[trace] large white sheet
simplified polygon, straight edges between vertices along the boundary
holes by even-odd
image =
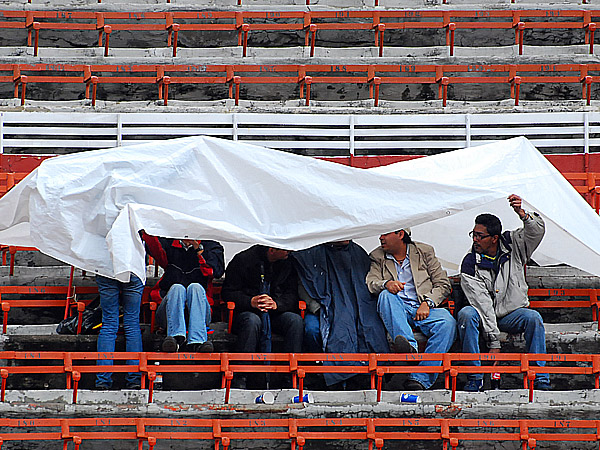
[[[600,276],[600,218],[584,199],[548,160],[525,138],[516,138],[508,140],[371,169],[376,173],[414,178],[424,181],[435,180],[444,183],[475,187],[485,187],[502,193],[504,198],[472,209],[415,226],[412,231],[414,239],[426,241],[435,247],[437,255],[450,273],[458,272],[462,258],[472,243],[467,233],[472,228],[476,215],[487,212],[497,215],[501,220],[505,231],[523,226],[518,217],[509,206],[505,198],[512,193],[520,195],[526,202],[526,209],[536,211],[544,218],[546,225],[546,235],[533,256],[534,260],[542,265],[565,263]]]
[[[62,156],[48,160],[0,200],[0,244],[32,245],[49,255],[85,270],[126,281],[131,271],[145,280],[144,250],[136,231],[143,228],[149,233],[177,238],[196,237],[238,243],[257,243],[291,249],[299,249],[335,239],[370,237],[404,226],[413,226],[417,238],[434,244],[448,269],[456,268],[470,245],[467,234],[478,211],[497,212],[508,227],[519,224],[504,198],[511,192],[519,193],[551,223],[543,245],[546,262],[566,262],[600,276],[600,243],[596,233],[600,220],[555,169],[523,138],[398,164],[379,169],[363,170],[250,145],[205,137],[192,137],[155,143]]]

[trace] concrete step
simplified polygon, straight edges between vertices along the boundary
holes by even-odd
[[[151,10],[158,7],[158,10],[169,10],[178,8],[193,9],[211,8],[216,10],[231,9],[239,9],[236,0],[172,0],[169,4],[164,0],[105,0],[100,4],[95,0],[56,0],[50,1],[33,0],[31,4],[25,5],[21,2],[10,0],[3,0],[0,4],[4,9],[55,9],[65,5],[69,10],[84,9],[102,10]],[[448,0],[444,5],[443,0],[379,0],[379,9],[422,9],[443,7],[449,9],[466,7],[479,10],[497,9],[540,8],[587,8],[591,9],[595,6],[588,0],[587,4],[583,4],[582,0],[545,0],[537,2],[533,0],[517,0],[516,4],[508,0],[488,0],[484,2],[479,2],[475,0]],[[374,9],[375,0],[310,0],[310,5],[306,5],[306,0],[242,0],[244,10],[257,8],[277,10],[332,9],[342,8],[347,9]]]
[[[593,440],[595,427],[590,430],[574,429],[569,421],[575,419],[595,420],[600,403],[598,391],[536,392],[535,401],[529,404],[525,390],[509,391],[503,390],[473,394],[457,393],[457,401],[451,404],[449,391],[414,392],[422,397],[422,403],[399,403],[399,392],[383,392],[383,402],[375,403],[375,391],[329,392],[312,391],[315,404],[290,404],[290,399],[298,393],[292,390],[273,391],[276,400],[273,405],[254,404],[254,399],[264,391],[231,391],[230,405],[223,405],[224,391],[220,390],[169,392],[154,392],[154,403],[147,404],[147,391],[117,391],[105,392],[78,390],[78,404],[71,404],[71,392],[62,390],[34,391],[7,391],[5,402],[0,404],[1,417],[20,419],[92,417],[102,421],[103,426],[87,428],[84,431],[114,431],[109,419],[118,417],[169,418],[175,420],[172,427],[153,427],[153,431],[160,431],[164,433],[158,441],[157,448],[197,449],[214,448],[213,439],[201,439],[169,441],[167,431],[196,431],[185,419],[248,419],[248,427],[239,426],[232,431],[252,433],[261,430],[260,419],[303,419],[330,418],[332,424],[344,426],[343,420],[349,418],[387,418],[398,419],[398,426],[387,430],[391,431],[439,433],[439,428],[418,426],[420,419],[440,418],[451,419],[478,419],[479,426],[450,428],[450,432],[487,433],[488,440],[460,440],[460,449],[517,449],[522,447],[518,439],[519,428],[497,428],[493,422],[497,419],[522,420],[541,419],[557,421],[556,425],[564,436],[557,435],[552,441],[537,441],[537,448],[568,449],[597,449],[598,443]],[[341,434],[337,441],[307,439],[307,448],[350,449],[364,449],[367,445],[366,439],[344,440]],[[238,437],[231,442],[233,448],[256,449],[263,448],[290,449],[289,438],[270,440],[243,439]],[[385,449],[417,448],[425,450],[441,448],[442,442],[434,435],[418,441],[385,440]],[[86,449],[119,448],[123,442],[87,439],[84,443]],[[591,433],[592,442],[570,441],[565,434],[570,432]],[[493,432],[516,433],[516,442],[498,442],[493,439]],[[532,433],[554,433],[555,429],[542,431],[531,429]],[[34,448],[56,448],[57,443],[49,442],[47,447],[39,446]],[[25,430],[13,428],[1,431],[14,432]],[[347,425],[341,431],[355,431]],[[5,440],[6,448],[24,448],[20,447],[7,447],[12,443]],[[359,430],[367,437],[363,427],[355,427]],[[223,428],[224,435],[233,430]],[[308,428],[304,427],[298,432],[306,432]],[[30,423],[21,423],[26,428]],[[377,432],[384,432],[380,426]]]
[[[368,99],[368,86],[363,94],[364,100],[333,101],[319,100],[312,94],[310,106],[306,106],[304,99],[274,100],[265,101],[240,99],[238,107],[233,100],[225,97],[213,100],[179,100],[175,97],[171,86],[167,107],[162,100],[156,100],[155,86],[151,86],[154,94],[146,100],[127,100],[114,95],[110,95],[111,100],[97,99],[95,107],[91,107],[91,100],[74,100],[52,101],[26,99],[25,105],[21,106],[19,98],[0,99],[0,107],[3,111],[36,112],[122,113],[131,112],[190,113],[262,113],[285,114],[440,114],[529,113],[568,112],[596,112],[599,104],[599,100],[592,100],[591,105],[587,107],[584,100],[521,100],[518,106],[514,106],[514,99],[505,99],[488,101],[448,100],[447,106],[443,108],[441,99],[428,100],[400,101],[380,99],[379,106],[375,107],[373,99]],[[314,155],[320,155],[315,149]]]
[[[421,403],[409,404],[401,402],[402,392],[382,391],[381,403],[376,401],[376,390],[340,391],[329,391],[309,390],[315,402],[311,404],[294,404],[291,399],[299,393],[293,389],[270,389],[275,398],[274,405],[255,404],[255,399],[265,390],[249,390],[231,389],[229,413],[223,414],[236,415],[235,408],[242,407],[246,412],[278,413],[301,412],[302,417],[312,417],[321,413],[325,405],[329,407],[338,406],[342,409],[351,407],[356,411],[390,414],[399,417],[419,411],[424,417],[434,414],[434,406],[461,406],[452,412],[448,411],[448,417],[465,418],[476,416],[489,407],[489,413],[496,408],[504,412],[507,407],[546,410],[565,408],[576,411],[593,413],[593,409],[600,406],[600,391],[595,389],[566,391],[535,391],[533,404],[529,402],[529,391],[524,389],[492,390],[476,393],[457,391],[455,403],[451,403],[451,391],[443,389],[413,392],[420,397]],[[72,405],[72,391],[63,389],[31,390],[7,390],[5,403],[0,403],[0,412],[5,418],[13,410],[29,411],[34,415],[46,405],[64,413],[77,411],[83,413],[95,405],[117,412],[118,408],[130,409],[149,414],[159,412],[171,415],[188,409],[192,415],[200,417],[214,414],[206,405],[223,405],[225,389],[214,389],[179,391],[154,391],[154,403],[148,404],[148,390],[121,390],[103,391],[78,389],[78,401],[76,405]],[[515,410],[505,418],[515,417]],[[475,408],[480,410],[475,415]]]
[[[197,47],[177,47],[177,57],[172,56],[173,50],[162,42],[151,48],[126,47],[115,45],[116,39],[112,39],[108,57],[104,57],[104,47],[57,47],[39,46],[38,55],[34,57],[34,48],[25,46],[9,47],[0,47],[0,57],[4,63],[21,63],[34,64],[55,62],[60,59],[64,63],[95,64],[146,63],[179,64],[184,60],[199,58],[211,58],[210,64],[320,64],[327,60],[335,59],[337,64],[390,64],[394,58],[410,58],[415,64],[421,59],[423,64],[427,63],[448,64],[473,64],[472,58],[478,58],[476,64],[497,63],[508,58],[513,64],[523,63],[547,62],[550,57],[553,64],[571,62],[578,58],[580,62],[596,62],[600,51],[599,45],[594,47],[594,53],[590,56],[589,45],[524,45],[523,55],[519,55],[519,49],[517,45],[499,46],[454,46],[454,56],[450,57],[449,46],[428,46],[418,47],[410,46],[384,45],[383,57],[379,57],[379,47],[362,45],[351,47],[327,46],[321,43],[314,48],[314,57],[310,57],[310,47],[298,46],[276,46],[272,47],[248,46],[247,56],[243,57],[243,48],[239,46]],[[206,61],[185,61],[190,64],[206,64]],[[407,64],[406,60],[398,63]],[[146,60],[155,59],[151,62]]]

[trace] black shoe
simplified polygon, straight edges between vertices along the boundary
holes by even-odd
[[[231,383],[231,388],[238,389],[247,389],[247,381],[246,376],[238,375],[236,376],[235,376]]]
[[[198,344],[196,344],[196,347],[195,352],[204,353],[210,353],[214,352],[214,347],[212,342],[210,341],[206,341],[206,342]]]
[[[185,337],[181,336],[167,336],[164,340],[162,344],[162,351],[164,352],[171,353],[178,352],[185,342]]]
[[[203,343],[195,343],[187,344],[186,349],[187,353],[188,352],[209,353],[214,352],[214,347],[212,343],[213,342],[207,341]]]
[[[95,389],[98,390],[103,391],[107,391],[111,390],[111,386],[110,386],[103,384],[99,384],[95,386]]]
[[[396,336],[392,345],[392,349],[394,353],[416,353],[417,351],[408,341],[403,335]]]
[[[426,390],[424,386],[419,382],[417,380],[411,379],[407,379],[404,384],[405,391],[406,390],[411,391]]]
[[[139,382],[127,382],[125,386],[125,389],[132,390],[140,390],[141,388],[141,383]]]
[[[541,381],[535,380],[534,383],[534,389],[537,390],[544,391],[548,391],[552,390],[552,388],[550,382],[546,381]]]
[[[464,391],[469,392],[482,392],[483,390],[483,380],[468,380],[464,387]]]

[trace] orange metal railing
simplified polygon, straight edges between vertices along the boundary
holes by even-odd
[[[235,373],[292,373],[293,386],[302,398],[304,387],[304,379],[308,374],[335,373],[366,374],[370,376],[372,389],[377,390],[377,401],[381,400],[383,376],[387,374],[438,373],[444,376],[445,388],[449,390],[450,401],[455,401],[457,377],[462,374],[477,373],[506,373],[522,375],[524,388],[529,390],[529,402],[534,400],[534,380],[537,373],[584,375],[592,377],[594,389],[600,389],[600,354],[491,354],[487,353],[475,354],[458,353],[436,354],[403,354],[389,353],[385,354],[279,353],[156,353],[144,352],[136,353],[120,352],[108,353],[86,352],[0,352],[0,358],[11,363],[0,370],[2,380],[1,401],[4,401],[7,380],[10,375],[47,373],[64,374],[66,378],[66,389],[73,389],[73,403],[77,402],[78,385],[83,374],[106,372],[108,366],[95,364],[98,359],[114,360],[118,362],[109,369],[113,372],[133,372],[138,371],[142,373],[142,388],[149,388],[148,403],[152,402],[157,369],[162,373],[221,373],[221,386],[224,390],[224,403],[229,403],[231,381]],[[473,360],[500,363],[481,367],[459,365],[464,362]],[[419,366],[420,361],[440,361],[440,366]],[[125,360],[138,360],[138,365],[126,365]],[[550,363],[543,367],[537,366],[536,361],[546,361]],[[15,365],[20,362],[29,364],[40,360],[40,365]],[[342,360],[346,365],[328,365]],[[323,365],[315,365],[314,361],[323,361]],[[157,361],[161,362],[160,366],[153,365]],[[185,365],[176,364],[185,360]],[[404,365],[393,365],[401,361]]]
[[[382,449],[385,443],[391,441],[441,441],[443,449],[456,449],[461,441],[510,441],[520,443],[523,450],[536,448],[538,442],[554,441],[585,442],[600,442],[600,420],[512,419],[501,419],[493,417],[475,419],[424,418],[419,416],[412,418],[262,418],[220,419],[124,417],[58,418],[0,418],[0,426],[4,431],[0,432],[0,443],[15,441],[62,441],[64,450],[71,441],[77,450],[84,441],[111,440],[136,440],[140,450],[146,442],[151,450],[159,440],[201,440],[214,442],[214,448],[227,450],[235,441],[259,440],[264,441],[288,441],[292,450],[301,450],[309,441],[364,441],[369,450]]]
[[[326,64],[244,65],[240,64],[222,65],[168,65],[146,64],[137,65],[35,64],[0,64],[0,83],[10,83],[14,85],[14,98],[21,98],[21,105],[25,104],[27,85],[33,83],[72,83],[85,85],[85,95],[95,107],[98,84],[152,84],[158,86],[158,98],[167,106],[169,86],[176,84],[211,84],[228,86],[230,98],[234,98],[236,106],[240,99],[240,86],[258,84],[297,85],[306,105],[310,105],[312,84],[364,84],[369,86],[369,97],[378,105],[382,87],[389,84],[404,84],[437,85],[439,98],[445,107],[447,103],[449,86],[456,84],[488,85],[497,84],[510,88],[510,95],[519,105],[521,85],[530,84],[579,84],[582,89],[582,97],[589,106],[591,100],[592,84],[600,81],[600,64],[503,64],[463,65],[419,64],[414,65],[384,64]]]
[[[0,29],[24,29],[28,31],[27,45],[34,47],[34,56],[38,56],[39,38],[43,30],[88,31],[98,34],[98,47],[104,47],[104,55],[108,57],[110,36],[119,31],[136,32],[165,31],[167,45],[173,49],[173,57],[177,56],[178,34],[183,33],[210,31],[237,34],[237,45],[242,47],[242,56],[246,56],[249,36],[254,31],[283,31],[304,32],[304,47],[310,47],[310,56],[313,56],[318,33],[322,31],[334,30],[340,33],[346,32],[367,31],[373,33],[374,46],[379,48],[379,56],[383,56],[385,31],[397,30],[406,31],[427,29],[445,31],[445,43],[437,42],[435,37],[429,45],[447,45],[450,56],[454,56],[455,34],[475,29],[504,30],[514,34],[515,43],[522,55],[526,30],[570,30],[583,32],[582,41],[589,46],[589,52],[593,55],[594,37],[600,10],[554,9],[514,10],[356,10],[300,11],[180,11],[146,12],[62,11],[0,11]]]

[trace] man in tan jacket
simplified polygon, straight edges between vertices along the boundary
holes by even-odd
[[[378,294],[377,310],[394,342],[394,351],[401,353],[416,353],[418,346],[412,330],[418,328],[428,339],[425,353],[444,353],[448,351],[456,339],[456,322],[447,309],[437,308],[451,292],[450,281],[435,255],[433,247],[423,243],[411,241],[410,230],[403,229],[379,236],[381,245],[370,253],[371,265],[366,279],[369,290],[372,294]],[[407,390],[418,390],[429,389],[436,381],[437,373],[412,373],[404,385]],[[424,361],[419,365],[440,365],[442,362]]]

